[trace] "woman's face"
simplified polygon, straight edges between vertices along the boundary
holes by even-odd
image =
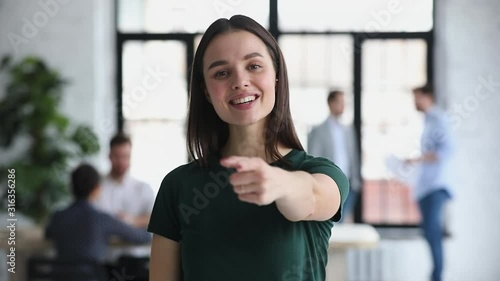
[[[237,31],[219,35],[212,40],[208,46],[203,58],[203,74],[209,99],[218,115],[222,120],[229,124],[243,126],[249,125],[264,121],[273,109],[275,102],[275,96],[276,74],[271,57],[265,44],[260,38],[249,32],[243,31]]]

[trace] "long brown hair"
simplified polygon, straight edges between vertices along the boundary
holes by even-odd
[[[277,81],[275,104],[270,114],[264,135],[266,155],[270,155],[272,160],[278,160],[283,157],[279,152],[277,147],[279,142],[285,146],[300,150],[304,150],[296,134],[290,112],[288,78],[285,60],[276,40],[267,30],[251,18],[240,15],[236,15],[228,19],[219,19],[210,25],[204,34],[197,49],[193,63],[190,84],[189,107],[187,137],[187,145],[189,156],[193,159],[197,159],[203,167],[208,165],[207,160],[209,156],[219,153],[228,140],[229,134],[229,128],[227,123],[220,119],[215,110],[205,97],[206,87],[203,74],[203,56],[209,44],[216,36],[230,32],[239,31],[247,31],[259,37],[267,47],[275,69]]]

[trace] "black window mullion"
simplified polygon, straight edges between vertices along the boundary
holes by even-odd
[[[270,0],[269,3],[270,7],[269,12],[270,10],[269,19],[269,31],[277,41],[278,41],[280,34],[278,23],[279,22],[278,7],[278,0]]]
[[[187,71],[186,75],[187,91],[188,97],[190,94],[190,82],[189,84],[191,77],[192,66],[194,59],[194,51],[195,53],[194,46],[194,41],[195,35],[193,35],[191,39],[185,42],[186,44],[186,53],[187,51],[186,59]]]
[[[361,169],[363,159],[362,158],[362,146],[361,148],[362,140],[362,134],[361,130],[362,122],[361,110],[362,76],[362,46],[364,39],[357,34],[353,34],[353,84],[354,112],[354,118],[353,123],[358,142],[357,144],[357,148],[360,153],[358,153],[358,169]],[[359,197],[355,205],[354,212],[354,218],[355,222],[362,222],[362,217],[363,203],[362,201],[363,189],[361,187]]]
[[[427,82],[431,84],[433,84],[434,80],[433,76],[434,72],[434,32],[430,32],[428,37],[426,41],[427,45]]]

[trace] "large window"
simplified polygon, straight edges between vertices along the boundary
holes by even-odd
[[[412,187],[395,176],[386,164],[391,157],[402,159],[414,156],[415,150],[419,149],[418,143],[419,137],[423,124],[421,115],[415,110],[411,90],[416,85],[423,85],[426,81],[426,42],[421,39],[400,39],[380,40],[367,40],[363,45],[362,70],[361,116],[362,143],[363,160],[361,170],[364,181],[363,192],[363,207],[362,220],[367,223],[378,224],[415,224],[419,222],[418,210],[412,194]]]
[[[307,33],[312,31],[365,32],[403,32],[430,31],[433,25],[432,14],[433,4],[432,0],[423,0],[419,1],[407,0],[352,0],[348,1],[334,0],[310,0],[306,1],[292,0],[290,1],[279,1],[278,9],[279,13],[279,27],[283,32],[294,31],[303,31]]]
[[[229,17],[234,14],[244,14],[253,18],[267,27],[268,26],[269,4],[268,0],[254,0],[250,1],[240,0],[217,0],[213,1],[193,0],[118,0],[118,29],[124,33],[136,32],[157,33],[192,33],[203,32],[215,19],[223,17]]]
[[[345,35],[332,36],[324,35],[282,35],[279,40],[287,65],[289,78],[291,111],[299,137],[303,145],[307,148],[307,134],[312,127],[323,121],[328,115],[327,96],[330,89],[342,89],[346,91],[346,108],[343,121],[349,125],[353,120],[353,97],[352,93],[353,77],[352,66],[353,68],[352,37]]]
[[[173,40],[165,41],[150,40],[146,41],[129,40],[123,46],[122,61],[123,65],[122,74],[122,106],[124,121],[124,128],[131,136],[133,144],[131,172],[148,180],[155,190],[157,189],[166,172],[185,162],[186,157],[184,125],[187,112],[187,87],[186,80],[187,66],[185,61],[186,53],[186,46],[182,42]]]
[[[393,226],[416,225],[420,219],[412,194],[411,184],[397,180],[387,167],[386,162],[388,157],[406,157],[418,150],[418,140],[423,121],[413,107],[411,88],[429,81],[432,76],[432,53],[433,1],[389,0],[357,0],[353,1],[325,0],[297,1],[260,0],[256,1],[232,0],[209,1],[197,0],[180,1],[152,0],[116,0],[117,6],[118,81],[121,86],[117,95],[121,103],[118,119],[120,128],[131,134],[134,142],[132,173],[147,181],[157,190],[163,176],[176,166],[186,163],[185,130],[187,107],[189,67],[202,33],[215,19],[236,14],[247,14],[269,29],[278,40],[286,60],[289,74],[291,109],[300,140],[307,148],[307,134],[312,127],[322,122],[329,114],[326,99],[329,89],[343,89],[346,94],[346,111],[341,122],[354,125],[360,138],[361,170],[364,182],[355,220],[381,226]]]

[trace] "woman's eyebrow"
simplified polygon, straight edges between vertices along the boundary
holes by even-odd
[[[254,52],[249,54],[248,54],[244,56],[245,61],[246,60],[256,57],[263,57],[260,53],[256,52]]]
[[[222,65],[228,64],[228,61],[224,60],[218,60],[220,61],[216,61],[210,64],[208,68],[209,71],[212,68]]]
[[[209,65],[208,70],[209,70],[212,68],[222,65],[228,64],[228,61],[224,60],[219,60],[214,62]],[[247,60],[256,57],[263,57],[260,53],[256,52],[251,52],[253,53],[248,54],[243,57],[244,60]]]

